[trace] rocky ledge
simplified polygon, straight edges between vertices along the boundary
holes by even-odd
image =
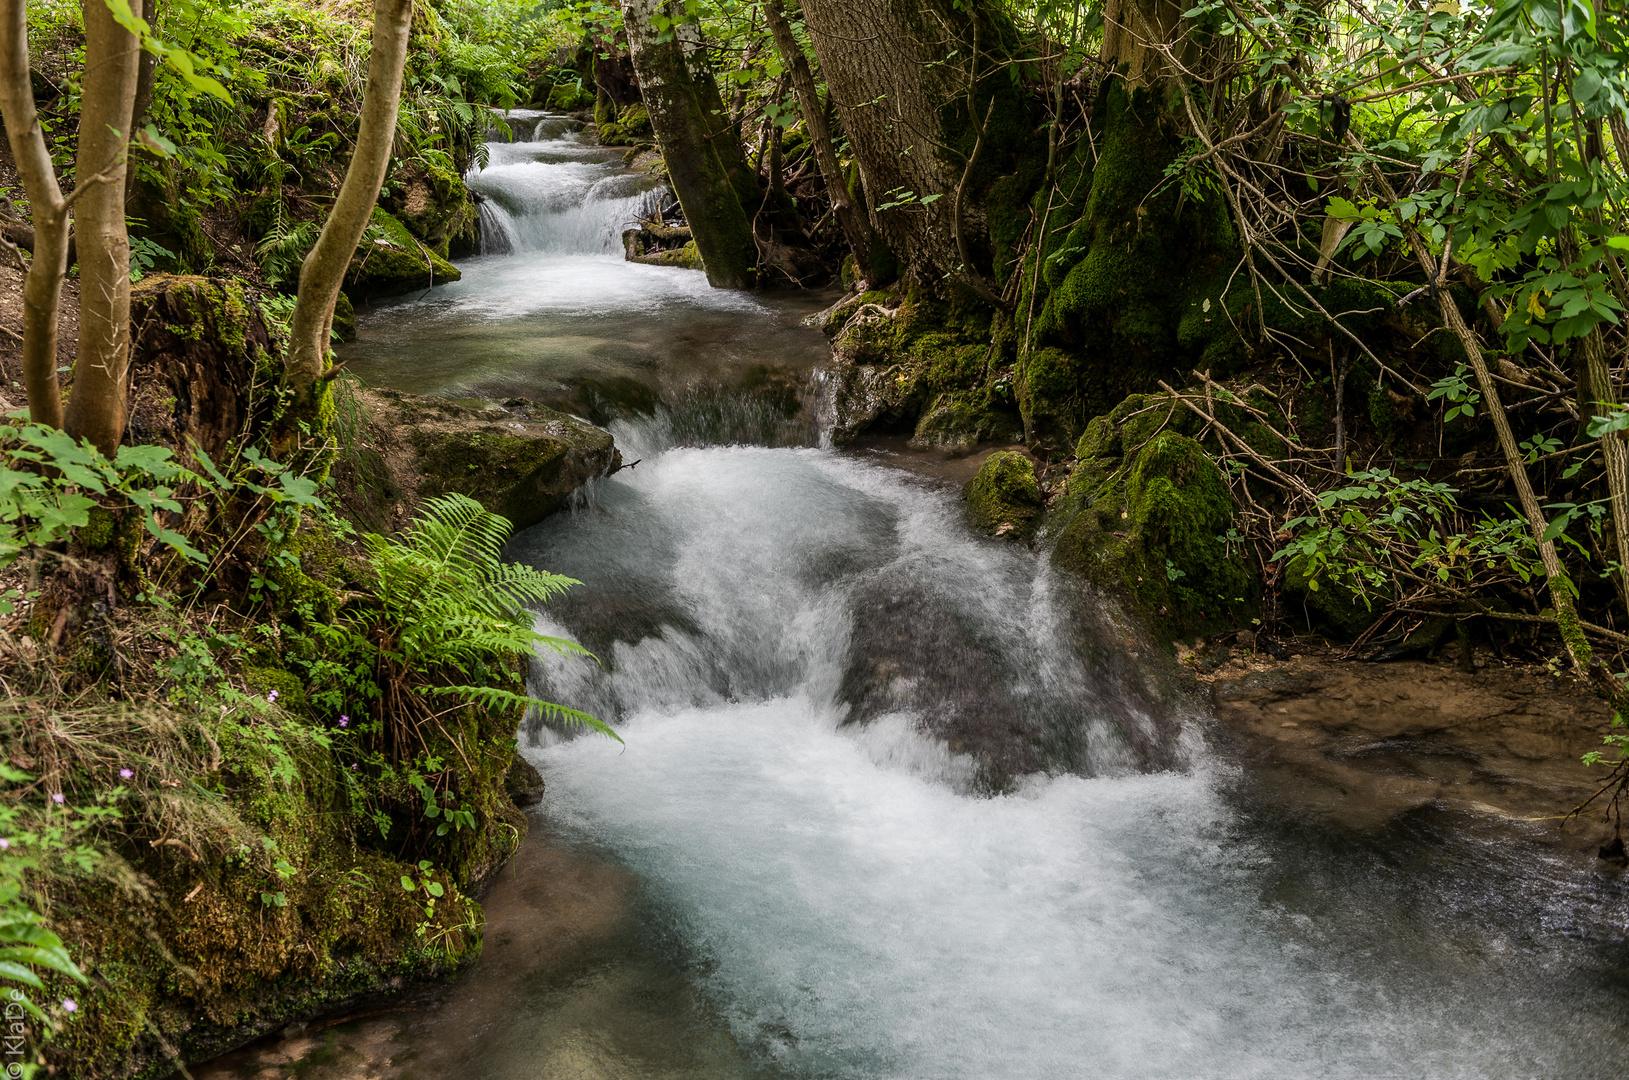
[[[403,525],[413,502],[457,491],[510,520],[517,531],[532,525],[564,506],[574,492],[593,479],[621,469],[621,456],[610,433],[579,419],[521,398],[510,398],[501,405],[483,409],[465,407],[448,399],[361,387],[355,393],[367,426],[353,452],[357,486],[369,488],[373,505],[395,503],[397,521],[379,522],[379,527]]]

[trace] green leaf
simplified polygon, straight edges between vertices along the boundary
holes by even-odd
[[[415,884],[410,877],[403,875],[400,879],[401,885],[405,891],[412,892],[415,888]]]

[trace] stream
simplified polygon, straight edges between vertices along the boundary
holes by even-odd
[[[627,745],[528,725],[520,745],[548,782],[526,847],[491,896],[485,956],[450,987],[421,992],[377,1014],[297,1031],[194,1071],[199,1077],[738,1078],[1341,1077],[1605,1077],[1629,1062],[1629,883],[1580,856],[1427,807],[1363,831],[1299,811],[1208,734],[1205,708],[1115,614],[1032,552],[972,534],[944,467],[918,467],[892,443],[842,452],[821,446],[816,416],[825,339],[799,323],[833,296],[713,292],[699,272],[623,262],[619,231],[666,196],[565,118],[517,110],[471,187],[482,194],[487,254],[462,263],[463,280],[363,311],[348,367],[370,383],[486,403],[522,394],[609,426],[631,468],[595,483],[576,507],[516,536],[511,557],[585,582],[538,616],[540,629],[582,641],[600,661],[549,657],[534,666],[533,692],[615,722]]]

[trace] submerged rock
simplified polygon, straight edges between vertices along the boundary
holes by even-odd
[[[576,490],[594,478],[619,470],[622,458],[609,433],[582,420],[520,398],[511,399],[500,409],[465,408],[447,399],[366,388],[357,394],[372,414],[374,432],[383,444],[379,449],[393,466],[388,472],[410,474],[395,478],[399,485],[423,498],[454,492],[467,495],[510,520],[517,530],[530,526],[562,507]]]

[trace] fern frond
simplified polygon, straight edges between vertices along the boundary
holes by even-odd
[[[451,696],[483,705],[489,708],[513,707],[536,708],[547,718],[571,726],[585,728],[598,732],[620,743],[625,742],[611,727],[588,713],[557,704],[491,687],[460,686],[433,687],[426,692],[438,695]]]

